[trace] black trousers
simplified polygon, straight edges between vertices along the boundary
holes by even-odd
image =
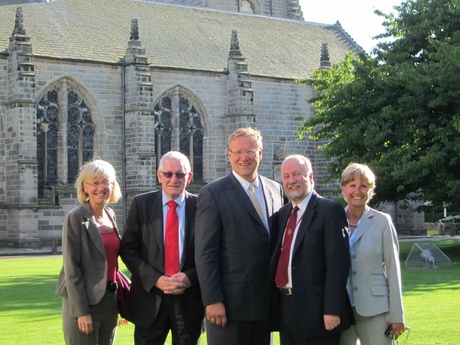
[[[153,324],[148,327],[135,326],[134,335],[135,345],[164,345],[166,339],[170,330],[172,335],[172,345],[196,345],[201,334],[201,323],[199,322],[195,325],[186,325],[181,302],[181,296],[175,295],[163,295],[162,302],[158,313]]]
[[[281,328],[279,333],[280,335],[280,345],[339,345],[340,341],[340,334],[332,334],[327,336],[315,337],[307,337],[298,335],[293,332],[291,326],[295,317],[294,312],[292,305],[292,296],[286,296],[282,295],[281,298],[280,310],[280,314]]]

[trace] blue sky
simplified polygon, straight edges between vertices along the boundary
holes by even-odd
[[[381,24],[384,19],[374,14],[373,10],[378,9],[386,13],[393,12],[392,7],[401,4],[403,0],[299,0],[300,4],[305,20],[318,23],[333,24],[338,20],[342,26],[361,47],[368,53],[376,45],[376,41],[371,38],[385,31]]]

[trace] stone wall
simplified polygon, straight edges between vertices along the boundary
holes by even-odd
[[[244,0],[250,3],[253,13],[256,14],[282,18],[299,19],[303,19],[303,15],[298,0]],[[210,8],[223,11],[242,12],[242,4],[243,0],[163,0],[147,0],[147,1],[160,3],[181,5],[188,6],[206,8]]]

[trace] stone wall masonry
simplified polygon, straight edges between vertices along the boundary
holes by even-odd
[[[306,155],[312,160],[317,190],[322,194],[334,195],[338,190],[338,183],[327,179],[326,160],[317,149],[320,143],[308,139],[296,140],[297,130],[304,119],[314,116],[311,107],[306,101],[314,95],[311,87],[298,85],[294,81],[249,75],[252,85],[253,94],[252,115],[238,114],[228,114],[229,85],[232,75],[210,72],[158,69],[150,66],[152,106],[164,95],[178,90],[192,100],[201,111],[204,130],[204,182],[211,182],[229,173],[231,169],[226,152],[226,140],[233,130],[241,124],[250,124],[261,130],[264,140],[264,151],[259,173],[280,181],[280,164],[287,155],[295,153]],[[78,62],[59,62],[42,59],[35,59],[36,87],[35,103],[48,88],[65,79],[64,86],[75,88],[85,99],[91,109],[97,130],[94,154],[114,164],[125,197],[117,204],[112,206],[117,215],[117,223],[121,232],[133,196],[139,193],[161,188],[155,183],[156,159],[154,150],[155,118],[152,110],[130,108],[123,120],[122,107],[121,66]],[[0,151],[5,162],[0,168],[0,239],[30,239],[60,237],[65,215],[78,204],[73,185],[62,186],[58,191],[59,205],[42,204],[27,208],[11,209],[18,203],[36,204],[36,169],[33,162],[36,157],[36,144],[34,119],[30,117],[33,112],[29,106],[9,109],[8,116],[2,116],[2,130],[0,134]],[[135,74],[127,75],[132,99],[136,103],[136,87],[138,80]],[[0,94],[0,112],[5,109],[4,94]],[[5,190],[1,199],[2,175],[5,182]],[[0,59],[0,80],[5,72]],[[22,180],[33,182],[25,189]],[[126,168],[124,164],[124,157],[129,157]],[[249,74],[252,66],[248,66]]]
[[[155,102],[162,96],[170,91],[174,87],[179,85],[183,91],[186,90],[195,97],[196,102],[202,107],[204,112],[202,121],[205,132],[205,142],[212,143],[216,145],[204,145],[205,180],[208,182],[214,180],[217,176],[215,170],[210,166],[220,166],[225,165],[226,160],[225,151],[225,142],[227,135],[224,130],[225,126],[225,121],[227,93],[227,76],[222,73],[189,72],[157,70],[152,70],[153,90]],[[212,160],[209,157],[216,158]]]
[[[34,210],[33,205],[37,204],[37,187],[36,156],[35,115],[35,105],[16,104],[14,108],[8,109],[8,116],[3,116],[0,146],[1,151],[8,146],[8,154],[3,154],[1,158],[6,160],[1,169],[8,182],[4,198],[7,203],[6,207],[0,208],[0,238],[15,238],[22,242],[27,238],[39,238],[60,237],[65,214],[78,204],[75,197],[65,193],[59,195],[59,206],[49,205],[37,205]],[[94,154],[112,163],[117,171],[121,175],[123,162],[122,154],[123,142],[123,137],[121,109],[121,67],[91,63],[67,62],[45,59],[35,59],[37,93],[34,102],[41,98],[44,92],[57,83],[61,86],[65,85],[73,88],[84,97],[86,103],[91,108],[94,122],[99,131],[95,139]],[[10,208],[14,205],[30,205],[24,209],[16,211]],[[4,60],[0,60],[0,79],[4,74],[5,68],[1,68]],[[5,92],[0,94],[0,100],[4,98]],[[24,181],[30,181],[29,187]],[[72,191],[74,186],[68,186]],[[65,83],[59,84],[65,79]]]
[[[279,177],[274,176],[273,164],[280,164],[287,155],[292,154],[298,154],[307,155],[314,164],[317,160],[318,151],[316,151],[314,156],[308,153],[312,151],[314,143],[305,138],[301,140],[296,140],[297,131],[302,123],[302,119],[312,116],[311,108],[305,100],[310,97],[312,92],[310,87],[302,86],[291,81],[267,79],[252,76],[254,95],[254,113],[256,117],[257,125],[258,129],[262,132],[264,147],[263,161],[261,165],[261,173],[265,175],[279,180]]]
[[[299,15],[302,18],[302,12],[300,11],[300,7],[297,0],[246,0],[250,2],[255,14],[262,14],[268,16],[283,18],[292,18],[292,14],[294,7],[295,9],[296,20]],[[168,4],[172,4],[203,8],[207,8],[224,11],[237,12],[239,8],[238,1],[241,7],[242,0],[164,0],[148,0],[146,1]]]
[[[36,60],[37,80],[37,100],[42,96],[44,91],[55,83],[64,78],[68,79],[67,85],[70,87],[75,87],[79,93],[84,95],[88,106],[92,109],[93,121],[95,124],[98,132],[96,137],[94,151],[95,155],[110,162],[117,171],[121,171],[122,165],[122,141],[123,133],[122,126],[121,101],[121,66],[104,65],[95,63],[73,62],[62,62],[49,64],[50,60]]]
[[[5,188],[6,178],[6,170],[5,172],[6,164],[5,141],[5,131],[6,99],[8,78],[7,69],[7,59],[3,58],[0,58],[0,203],[5,203],[5,196],[6,192]],[[0,217],[0,239],[1,237],[2,227],[5,228],[3,217]]]

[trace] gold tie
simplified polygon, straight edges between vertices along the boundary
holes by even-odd
[[[250,199],[258,214],[260,218],[266,227],[264,213],[262,210],[262,209],[261,205],[254,192],[254,184],[251,183],[249,187],[249,195]]]

